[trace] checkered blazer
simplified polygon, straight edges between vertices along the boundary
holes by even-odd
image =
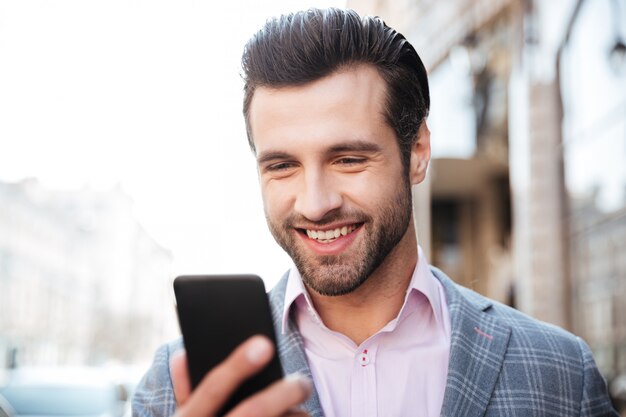
[[[589,348],[581,339],[554,326],[539,322],[515,310],[481,296],[472,291],[457,285],[439,270],[433,268],[433,273],[443,284],[450,314],[452,331],[449,367],[441,417],[505,416],[510,417],[543,416],[618,416],[610,404],[605,383],[596,366]],[[132,401],[132,416],[137,417],[171,417],[176,409],[169,371],[169,359],[172,352],[183,347],[180,339],[162,347],[156,352],[154,363],[140,383]],[[292,318],[285,334],[281,332],[281,318],[287,279],[286,275],[269,294],[277,333],[279,355],[286,375],[297,371],[311,377],[303,346],[303,341]],[[315,391],[303,406],[314,417],[324,416],[318,396]],[[405,416],[419,415],[419,411],[407,410]]]

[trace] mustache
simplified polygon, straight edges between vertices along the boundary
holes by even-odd
[[[293,213],[286,218],[283,223],[285,227],[294,228],[303,228],[324,227],[332,224],[341,223],[364,223],[370,221],[371,217],[363,212],[355,210],[341,210],[339,211],[333,211],[328,213],[322,218],[316,221],[312,221],[299,213]]]

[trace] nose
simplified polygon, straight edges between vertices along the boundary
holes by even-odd
[[[295,211],[302,215],[310,221],[318,221],[322,219],[329,213],[336,209],[340,208],[342,204],[342,196],[332,180],[320,172],[310,172],[303,174],[303,180],[297,195],[294,207]]]

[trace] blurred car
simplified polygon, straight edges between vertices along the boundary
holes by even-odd
[[[14,410],[6,400],[5,398],[0,395],[0,417],[14,417]]]
[[[8,403],[6,414],[12,417],[43,417],[47,416],[66,417],[119,417],[123,416],[128,407],[128,395],[123,385],[115,383],[106,372],[99,369],[56,368],[52,369],[32,368],[13,370],[8,374],[4,385],[0,386],[0,396]]]

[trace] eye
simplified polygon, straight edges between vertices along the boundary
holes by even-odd
[[[295,173],[297,169],[298,165],[296,162],[288,161],[280,161],[265,165],[262,169],[262,174],[268,178],[279,179],[289,177]]]
[[[274,172],[278,172],[286,170],[294,167],[295,165],[294,163],[288,162],[280,162],[273,164],[269,165],[265,168],[267,171]]]
[[[341,165],[348,166],[352,166],[356,165],[363,164],[367,159],[363,157],[356,157],[351,156],[347,157],[342,157],[336,160],[335,163]]]

